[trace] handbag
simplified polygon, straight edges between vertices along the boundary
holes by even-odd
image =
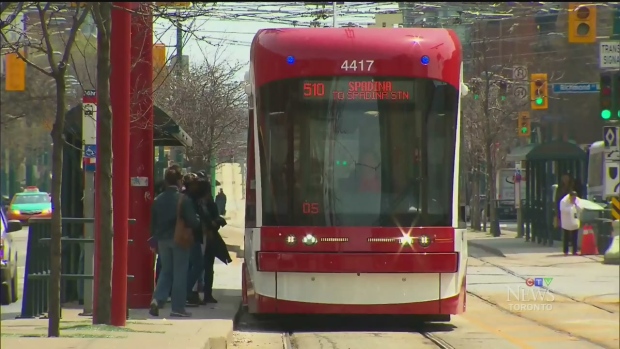
[[[180,247],[186,249],[190,248],[194,242],[193,234],[192,229],[187,227],[182,217],[181,210],[181,205],[185,195],[181,194],[178,201],[177,208],[177,218],[175,227],[174,238],[174,242]]]

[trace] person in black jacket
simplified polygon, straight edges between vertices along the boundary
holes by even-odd
[[[194,206],[199,216],[201,223],[201,227],[194,230],[194,245],[192,248],[190,266],[187,289],[187,304],[191,306],[197,306],[201,302],[197,291],[192,291],[193,287],[200,278],[204,270],[204,259],[202,250],[202,246],[204,242],[204,227],[213,225],[211,218],[205,210],[203,203],[205,196],[209,196],[210,188],[209,183],[205,180],[201,178],[196,178],[187,184],[187,193],[191,198]]]

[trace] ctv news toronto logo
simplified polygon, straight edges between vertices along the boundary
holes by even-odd
[[[525,282],[525,286],[511,287],[507,287],[507,301],[509,304],[509,310],[518,311],[549,311],[553,309],[552,304],[555,300],[555,295],[548,289],[554,278],[528,278]]]

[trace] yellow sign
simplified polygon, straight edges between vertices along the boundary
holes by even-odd
[[[615,220],[620,220],[620,199],[618,198],[612,198],[611,203],[612,214],[612,218]]]
[[[167,59],[166,54],[166,46],[163,44],[155,44],[153,47],[153,80],[156,82],[154,87],[159,87],[164,78],[166,73],[165,68]]]
[[[5,90],[13,92],[21,92],[25,91],[26,83],[26,63],[19,57],[17,53],[10,53],[5,55],[6,63],[6,73]]]
[[[165,7],[184,8],[190,7],[191,3],[192,2],[156,2],[155,4],[158,6]]]

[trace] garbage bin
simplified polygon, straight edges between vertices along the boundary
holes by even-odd
[[[594,231],[598,248],[600,254],[603,254],[609,244],[611,234],[609,230],[610,224],[604,217],[605,213],[605,207],[600,204],[590,201],[584,199],[580,199],[580,203],[583,209],[580,216],[580,220],[582,228],[579,229],[579,235],[578,240],[579,248],[582,240],[583,228],[584,225],[591,225]],[[602,244],[606,247],[601,248]]]

